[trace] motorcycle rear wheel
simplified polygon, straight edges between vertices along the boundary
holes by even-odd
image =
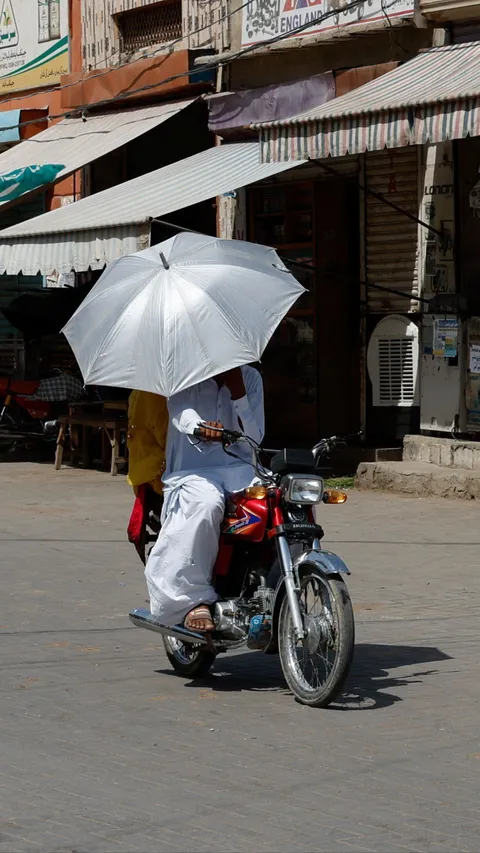
[[[174,670],[180,675],[187,678],[201,678],[208,674],[215,660],[216,656],[210,651],[202,646],[190,644],[186,644],[172,637],[164,636],[163,639],[165,650],[167,657]]]
[[[340,692],[347,676],[353,659],[355,632],[352,603],[345,583],[339,578],[328,578],[323,576],[314,564],[306,563],[302,566],[300,580],[300,603],[304,616],[307,633],[305,640],[296,641],[288,599],[286,595],[281,605],[278,630],[278,643],[281,666],[288,686],[299,702],[312,707],[327,707]]]

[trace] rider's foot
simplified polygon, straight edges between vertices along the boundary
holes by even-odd
[[[209,608],[205,605],[200,605],[190,611],[185,618],[184,623],[184,627],[190,630],[205,633],[213,632],[215,628]]]

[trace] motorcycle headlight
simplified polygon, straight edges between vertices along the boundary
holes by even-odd
[[[321,503],[324,489],[323,478],[314,476],[306,477],[288,476],[283,485],[284,498],[287,502],[295,504],[311,504]]]

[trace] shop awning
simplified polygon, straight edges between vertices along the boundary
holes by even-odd
[[[48,107],[32,108],[28,108],[11,110],[0,111],[0,152],[5,150],[12,146],[30,138],[37,133],[45,130],[48,122]]]
[[[285,119],[297,110],[307,111],[335,97],[335,80],[332,71],[318,75],[313,75],[308,78],[259,88],[219,93],[207,97],[209,113],[209,130],[222,136],[226,132],[249,126],[255,123]]]
[[[9,145],[16,143],[20,141],[20,122],[21,110],[17,109],[18,110],[9,110],[0,112],[0,146]]]
[[[41,166],[54,163],[66,166],[57,176],[58,180],[122,146],[164,122],[192,103],[192,99],[182,101],[95,115],[88,115],[84,118],[67,118],[32,137],[0,155],[0,173],[13,171],[28,166]]]
[[[262,161],[267,163],[332,157],[427,143],[439,143],[448,140],[480,135],[480,41],[428,50],[383,76],[312,110],[281,121],[259,124],[255,126],[260,132]]]
[[[46,275],[56,271],[60,273],[98,269],[117,257],[138,251],[149,246],[151,220],[215,197],[226,194],[246,185],[257,182],[301,164],[282,163],[264,164],[260,163],[260,146],[256,141],[214,147],[188,158],[83,199],[75,203],[10,227],[0,232],[0,273],[32,275],[39,273]]]

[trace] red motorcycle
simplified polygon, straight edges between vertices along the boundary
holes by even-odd
[[[352,605],[344,579],[351,572],[338,556],[321,548],[323,529],[314,519],[314,505],[344,503],[347,497],[344,492],[325,488],[318,464],[332,448],[346,441],[335,437],[323,440],[311,450],[285,450],[275,453],[267,470],[261,462],[263,451],[255,442],[241,433],[222,430],[221,440],[225,451],[232,455],[232,445],[241,441],[249,444],[259,483],[227,499],[218,555],[214,569],[212,583],[220,598],[211,608],[216,631],[207,636],[179,626],[164,626],[146,609],[136,609],[129,614],[133,624],[162,634],[168,659],[176,671],[187,678],[202,677],[209,671],[217,654],[245,645],[268,654],[278,653],[287,685],[302,704],[325,708],[339,693],[350,668],[354,649],[354,621]]]
[[[20,380],[9,377],[0,377],[0,449],[4,451],[20,445],[31,445],[42,439],[55,437],[58,431],[57,419],[61,414],[65,414],[68,408],[68,404],[83,395],[83,384],[76,378],[59,371],[50,378],[37,381]],[[42,399],[42,391],[51,399]]]
[[[2,450],[8,449],[20,441],[37,438],[45,434],[45,425],[51,416],[52,404],[35,399],[30,399],[36,392],[40,383],[36,381],[19,380],[8,378],[0,378],[0,446]]]

